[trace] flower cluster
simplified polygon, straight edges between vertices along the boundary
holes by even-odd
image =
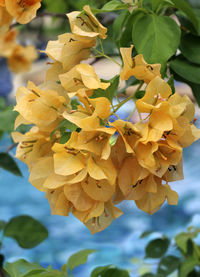
[[[17,43],[16,39],[17,35],[17,31],[9,27],[15,18],[19,23],[24,24],[29,22],[36,15],[36,11],[40,6],[40,0],[23,0],[19,1],[13,0],[0,0],[0,57],[6,58],[8,61],[8,65],[11,71],[16,73],[29,71],[34,60],[38,57],[36,49],[32,46],[27,46],[25,47]]]
[[[25,135],[18,132],[13,133],[13,140],[19,143],[16,156],[28,165],[30,172],[30,182],[38,189],[45,192],[50,204],[53,214],[67,216],[70,212],[87,226],[92,233],[105,229],[111,222],[122,214],[121,210],[114,205],[125,200],[134,200],[139,209],[151,214],[158,210],[167,198],[169,205],[176,205],[178,200],[178,194],[171,189],[168,183],[183,178],[182,161],[182,149],[188,146],[200,137],[200,132],[192,123],[194,115],[194,105],[187,96],[180,97],[177,93],[173,94],[170,85],[160,77],[160,64],[147,64],[141,54],[132,58],[132,47],[120,49],[124,65],[120,75],[122,80],[126,80],[132,76],[146,84],[145,95],[140,99],[136,101],[136,107],[141,116],[141,120],[135,124],[131,122],[119,119],[111,122],[110,117],[115,115],[116,109],[105,95],[96,97],[94,93],[97,88],[106,92],[111,83],[102,81],[97,75],[93,67],[84,61],[90,57],[96,42],[106,38],[107,29],[103,27],[92,13],[89,6],[85,6],[82,12],[73,12],[68,14],[72,33],[60,35],[57,41],[49,41],[45,52],[52,60],[51,66],[47,71],[45,82],[37,88],[31,81],[27,87],[19,88],[16,95],[17,103],[15,110],[19,112],[16,122],[16,128],[22,124],[31,124],[32,128]]]
[[[0,26],[7,25],[7,23],[12,23],[10,22],[14,19],[21,24],[26,24],[30,22],[36,15],[37,10],[41,7],[41,1],[43,0],[0,0],[0,16],[1,14],[0,21]]]

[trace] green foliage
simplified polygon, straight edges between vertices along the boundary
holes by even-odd
[[[38,276],[35,274],[38,274],[44,271],[43,267],[42,267],[37,263],[31,263],[23,259],[21,259],[17,261],[12,263],[7,262],[5,265],[4,270],[9,276],[14,277],[23,277],[34,276],[32,275]]]
[[[152,14],[147,15],[143,13],[138,20],[134,21],[132,32],[132,36],[133,42],[138,53],[143,54],[145,59],[150,63],[160,63],[164,66],[167,62],[170,57],[175,53],[179,45],[180,41],[181,34],[180,29],[175,21],[169,17]],[[146,29],[145,33],[142,31]]]
[[[6,103],[4,98],[2,97],[0,97],[0,110],[2,110],[6,108]]]
[[[6,107],[1,111],[0,112],[0,131],[11,133],[14,129],[14,123],[16,118],[18,114],[18,113],[13,111],[13,107],[11,106],[7,107]]]
[[[171,75],[167,83],[169,84],[172,90],[173,95],[175,92],[174,78],[174,77],[175,76]]]
[[[106,82],[110,82],[110,85],[106,90],[100,89],[95,90],[91,98],[104,97],[108,98],[111,103],[113,98],[117,93],[117,91],[119,83],[119,75],[114,76],[111,80],[107,81],[103,80]]]
[[[197,37],[192,34],[187,34],[183,36],[181,40],[180,49],[183,55],[188,61],[198,64],[200,64],[200,37]]]
[[[168,238],[159,238],[149,242],[145,250],[146,254],[146,257],[151,258],[159,258],[163,256],[166,252],[169,246],[170,241],[169,240]]]
[[[68,5],[68,1],[58,0],[54,1],[50,0],[44,0],[43,4],[46,6],[47,11],[51,12],[55,12],[60,13],[58,12],[64,13],[62,12],[67,12],[69,6]]]
[[[176,235],[174,239],[176,245],[173,245],[173,249],[177,248],[176,255],[168,255],[167,253],[170,243],[169,239],[165,237],[161,238],[155,239],[149,242],[146,248],[146,258],[158,258],[159,260],[157,267],[156,273],[148,272],[140,277],[165,277],[169,276],[188,277],[192,277],[199,276],[200,258],[200,245],[197,244],[194,239],[198,236],[200,232],[200,228],[189,227],[187,232],[182,232]],[[148,231],[140,236],[143,237],[147,236],[151,233]],[[177,272],[177,275],[170,275],[176,272]]]
[[[170,62],[170,67],[173,71],[186,80],[193,83],[200,84],[200,77],[199,79],[200,73],[200,66],[194,63],[192,63],[190,62],[181,55],[180,55]]]
[[[176,8],[177,8],[182,11],[186,14],[188,19],[192,22],[195,28],[198,28],[198,21],[193,10],[189,4],[185,1],[181,0],[171,0],[171,2],[173,2]]]
[[[32,248],[36,246],[45,240],[48,236],[48,232],[47,230],[40,222],[33,218],[29,216],[19,216],[13,218],[5,225],[4,230],[4,236],[10,237],[16,240],[20,247],[25,248]]]
[[[128,4],[124,4],[121,2],[117,0],[112,0],[110,1],[104,5],[101,9],[92,9],[94,13],[105,12],[110,12],[126,9],[128,8]]]
[[[0,153],[0,168],[4,168],[3,169],[8,171],[14,174],[14,175],[21,176],[22,176],[22,174],[17,164],[13,158],[7,153]]]
[[[122,30],[128,19],[129,19],[130,13],[128,10],[124,10],[124,12],[123,10],[114,22],[113,25],[113,38],[116,42],[117,44],[120,41],[121,37],[123,34],[124,33],[119,30]]]
[[[90,249],[85,249],[87,250],[83,250],[78,252],[73,255],[68,259],[67,266],[71,271],[71,272],[78,266],[86,263],[89,255],[95,252],[96,252],[96,250]]]
[[[51,140],[53,140],[53,136],[55,133],[55,132],[59,130],[61,135],[60,142],[60,143],[64,144],[65,143],[70,139],[71,133],[71,132],[76,131],[78,127],[77,126],[66,119],[65,119],[61,121],[55,129],[51,132],[50,136]]]
[[[168,276],[169,275],[177,269],[178,269],[178,268],[180,264],[180,260],[179,258],[175,256],[169,255],[170,256],[166,256],[161,259],[158,266],[158,274],[160,274],[164,276]]]
[[[137,91],[134,96],[135,96],[136,99],[140,99],[145,95],[145,91],[143,90],[139,90],[141,91]]]
[[[108,266],[103,266],[95,268],[92,272],[91,275],[91,277],[102,277],[102,275],[112,266],[110,265],[106,265]]]

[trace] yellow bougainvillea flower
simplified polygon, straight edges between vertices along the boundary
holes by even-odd
[[[67,91],[72,92],[77,92],[80,88],[85,88],[88,95],[92,94],[94,89],[96,89],[100,88],[105,90],[106,89],[110,86],[110,83],[106,83],[102,82],[95,72],[94,68],[91,65],[87,64],[80,64],[78,65],[77,65],[68,72],[63,74],[59,75],[60,80],[62,85]]]
[[[156,212],[162,205],[165,201],[167,198],[169,206],[170,205],[177,205],[178,201],[178,195],[175,191],[171,190],[170,186],[166,184],[162,185],[162,180],[157,177],[154,177],[154,180],[157,185],[157,189],[156,192],[147,192],[140,200],[136,200],[135,202],[138,208],[150,214],[152,214]]]
[[[176,118],[180,116],[184,116],[185,117],[190,121],[192,121],[194,117],[195,113],[195,109],[194,105],[190,99],[187,95],[181,96],[177,93],[175,93],[169,97],[168,102],[170,105],[170,109],[169,111],[170,115]]]
[[[68,215],[70,211],[72,206],[71,202],[67,200],[63,190],[63,188],[59,188],[61,189],[53,190],[48,190],[46,193],[46,198],[48,198],[51,209],[51,213],[54,215],[68,216]]]
[[[54,154],[54,168],[56,174],[65,176],[69,176],[73,174],[77,174],[81,171],[86,168],[89,176],[96,180],[101,180],[106,179],[111,185],[115,184],[117,174],[114,166],[111,159],[104,160],[97,156],[84,151],[80,151],[69,147],[68,143],[62,144],[55,143],[52,149],[55,153]]]
[[[161,65],[159,64],[147,64],[144,59],[142,54],[140,54],[134,57],[134,60],[132,57],[132,53],[133,45],[128,48],[120,48],[120,50],[123,60],[124,64],[123,69],[120,75],[121,79],[123,80],[127,80],[132,76],[133,76],[139,80],[144,80],[144,82],[148,83],[157,76],[161,77],[160,73]]]
[[[48,85],[44,85],[40,88],[35,86],[33,82],[29,82],[27,87],[20,87],[17,92],[16,95],[17,104],[14,109],[20,113],[20,114],[27,122],[36,124],[38,126],[42,129],[47,131],[48,129],[52,130],[57,127],[59,115],[65,110],[64,105],[69,103],[69,100],[67,94],[64,98],[63,94],[63,90],[61,86],[56,83],[51,90]],[[60,96],[59,91],[61,94]]]
[[[17,31],[15,30],[11,30],[1,34],[0,35],[0,56],[3,57],[7,58],[11,57],[12,53],[16,46],[16,41]]]
[[[90,49],[95,46],[96,42],[94,39],[87,39],[81,38],[75,35],[70,33],[66,33],[59,36],[58,35],[58,40],[54,41],[50,41],[48,42],[46,50],[44,51],[53,61],[61,63],[64,70],[66,72],[68,71],[76,65],[80,63],[80,61],[85,60],[89,58],[91,53]]]
[[[200,139],[200,130],[186,118],[183,116],[182,116],[177,119],[177,120],[179,124],[182,128],[184,131],[183,135],[178,139],[179,144],[184,148],[189,146],[194,142],[199,139]]]
[[[13,19],[13,17],[7,12],[6,8],[3,7],[3,4],[2,6],[0,2],[0,34],[2,34],[8,31],[9,29],[9,27]]]
[[[106,36],[107,28],[104,27],[93,14],[89,6],[87,5],[83,7],[83,12],[75,11],[67,14],[67,15],[69,19],[72,32],[73,33],[79,36],[86,37],[94,38],[98,36],[99,37],[103,39],[104,39],[108,36]]]
[[[136,106],[139,112],[149,113],[153,110],[155,109],[159,109],[161,105],[165,105],[169,106],[169,103],[166,101],[168,98],[172,93],[171,87],[167,84],[164,80],[157,76],[147,85],[145,95],[140,99],[136,101]]]
[[[13,50],[12,54],[8,59],[8,65],[11,71],[17,73],[22,72],[26,72],[30,70],[33,62],[37,59],[38,55],[36,50],[35,47],[31,46],[28,46],[24,47],[20,45],[16,45],[14,49]]]
[[[138,162],[136,158],[137,157],[127,157],[124,161],[121,168],[120,167],[118,178],[118,183],[120,188],[126,200],[138,200],[143,197],[143,196],[146,192],[145,182],[142,181],[145,179],[149,175],[150,175],[149,171],[144,168],[141,167]],[[152,185],[153,187],[153,182]]]
[[[19,159],[27,164],[29,168],[30,169],[37,160],[44,156],[49,155],[52,153],[51,149],[52,145],[51,141],[50,143],[49,133],[45,133],[40,131],[37,127],[32,127],[30,131],[25,134],[22,134],[18,132],[13,132],[12,135],[14,142],[19,143],[17,147],[16,156]]]
[[[110,200],[104,204],[104,211],[102,215],[98,217],[94,217],[85,223],[86,227],[89,229],[92,234],[94,234],[101,231],[105,229],[111,224],[112,220],[114,220],[116,219],[124,213],[120,210],[120,209],[113,205],[112,201]]]
[[[184,179],[183,170],[183,161],[181,158],[181,161],[176,165],[170,165],[168,169],[165,174],[164,173],[163,180],[164,180],[168,182],[171,182],[180,180]]]
[[[6,8],[7,10],[12,16],[16,18],[17,22],[18,22],[21,24],[26,24],[32,20],[36,15],[37,10],[40,8],[41,4],[41,0],[5,0]]]
[[[107,128],[103,127],[101,128],[100,128],[96,131],[82,131],[78,133],[79,132],[72,132],[70,140],[67,143],[68,147],[73,148],[78,150],[82,150],[89,151],[89,152],[101,157],[103,159],[107,159],[110,157],[111,153],[111,146],[109,141],[111,136],[115,133],[115,129],[113,128]]]
[[[71,113],[65,111],[63,114],[63,117],[75,124],[83,130],[85,131],[89,131],[98,130],[98,128],[102,128],[101,124],[101,120],[105,120],[110,116],[111,112],[110,103],[108,99],[104,97],[95,98],[93,99],[87,98],[87,96],[85,96],[86,103],[84,103],[85,107],[85,108],[81,105],[78,106],[78,110]]]
[[[52,172],[53,172],[54,168],[53,158],[52,155],[47,155],[37,160],[37,162],[33,164],[30,171],[29,182],[40,191],[46,191],[46,189],[43,185],[48,175]]]
[[[173,164],[176,165],[178,164],[182,157],[182,147],[177,143],[173,141],[162,141],[158,143],[153,142],[149,142],[145,144],[139,142],[136,149],[136,153],[137,159],[140,165],[145,168],[147,169],[153,174],[159,177],[162,177],[167,170],[169,166]]]

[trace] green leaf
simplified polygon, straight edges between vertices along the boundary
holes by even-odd
[[[120,42],[120,47],[129,47],[132,43],[132,26],[142,17],[146,15],[147,14],[142,11],[137,9],[135,10],[134,10],[127,20],[124,26],[124,29],[121,35]]]
[[[78,128],[77,125],[76,125],[72,123],[66,119],[65,119],[61,121],[56,128],[52,131],[50,135],[50,138],[52,141],[54,133],[58,130],[60,130],[61,134],[63,134],[66,132],[64,131],[70,130],[72,132],[76,130]]]
[[[111,266],[112,265],[109,265],[105,266],[97,267],[92,271],[91,276],[92,277],[101,277]]]
[[[21,176],[22,176],[22,174],[17,164],[13,158],[7,153],[0,153],[0,168],[4,168],[3,169],[8,171],[14,174],[14,175]]]
[[[180,263],[180,259],[179,258],[175,256],[169,255],[170,256],[163,257],[160,261],[158,267],[158,273],[164,276],[168,276],[169,275],[173,272],[178,268]]]
[[[4,229],[4,228],[7,223],[6,221],[0,220],[0,231]]]
[[[98,276],[103,277],[130,277],[130,276],[127,270],[124,270],[116,268],[110,268],[106,269],[101,275]]]
[[[123,11],[120,14],[115,20],[113,24],[113,38],[115,41],[119,41],[123,33],[122,31],[121,33],[121,31],[129,18],[130,14],[131,13],[127,10]]]
[[[140,238],[144,238],[150,235],[156,231],[150,230],[148,231],[144,231],[140,236]]]
[[[188,84],[191,88],[194,96],[199,106],[200,106],[200,86],[199,84],[195,84],[186,80],[180,76],[171,69],[170,68],[170,72],[173,73],[175,80],[176,80],[180,82]]]
[[[10,277],[25,277],[33,275],[37,273],[37,274],[45,271],[46,270],[37,263],[31,263],[23,259],[21,259],[17,261],[12,263],[7,262],[5,265],[4,269],[7,274],[9,274]]]
[[[9,106],[11,107],[8,107],[4,110],[0,112],[0,131],[8,132],[9,133],[13,131],[14,129],[14,123],[16,118],[18,114],[16,111],[13,111],[13,107]]]
[[[184,262],[181,263],[179,271],[179,275],[177,276],[182,277],[187,277],[189,273],[193,270],[195,266],[199,264],[199,263],[198,259],[194,259],[193,257],[191,257],[187,258]]]
[[[200,64],[200,37],[195,36],[191,34],[186,34],[186,35],[182,37],[181,42],[180,49],[184,57],[188,59],[190,61],[194,63]]]
[[[188,243],[187,245],[188,240],[196,238],[200,232],[200,231],[197,227],[197,229],[194,229],[194,231],[185,233],[186,232],[182,232],[175,236],[175,241],[178,247],[185,253],[187,253],[188,249]]]
[[[33,218],[29,216],[19,216],[11,219],[6,225],[4,229],[4,235],[8,237],[10,237],[16,240],[20,247],[25,248],[32,248],[36,246],[45,240],[48,236],[48,232],[47,230],[40,222]]]
[[[185,13],[190,21],[192,22],[196,29],[198,29],[198,21],[194,12],[193,11],[192,7],[184,0],[185,1],[181,0],[171,0],[171,2],[173,2],[176,8],[177,8]]]
[[[127,9],[129,6],[128,4],[124,4],[121,2],[117,0],[113,0],[111,1],[110,1],[104,5],[101,9],[92,9],[92,11],[96,13],[111,12],[119,10]]]
[[[4,98],[2,97],[0,97],[0,109],[2,109],[6,108],[6,103]]]
[[[50,0],[43,0],[46,7],[47,11],[51,12],[60,13],[58,12],[65,13],[66,13],[68,9],[68,5],[67,1],[63,0],[58,0],[54,1]]]
[[[193,9],[193,11],[197,19],[198,23],[198,28],[195,28],[194,26],[188,18],[181,12],[180,11],[176,13],[176,14],[178,18],[180,23],[181,23],[182,29],[184,29],[185,28],[187,32],[187,30],[191,31],[192,34],[196,35],[200,35],[200,9]]]
[[[174,78],[174,77],[175,76],[171,75],[167,83],[169,84],[172,90],[172,94],[176,93],[175,92]]]
[[[132,32],[132,39],[136,49],[138,53],[143,54],[145,59],[149,63],[160,63],[163,67],[170,57],[175,54],[180,42],[181,34],[180,29],[177,24],[173,19],[166,16],[158,16],[154,14],[147,14],[149,15],[144,15],[134,22]]]
[[[156,275],[152,273],[148,272],[150,273],[146,273],[140,277],[156,277]]]
[[[96,250],[90,249],[85,249],[87,250],[82,250],[74,254],[68,259],[68,263],[67,264],[70,270],[73,271],[73,269],[80,265],[85,264],[87,261],[89,255],[95,252],[96,252]]]
[[[110,86],[105,90],[99,89],[95,90],[92,96],[91,97],[91,98],[104,97],[108,98],[111,103],[114,96],[115,95],[116,95],[119,84],[119,75],[114,76],[111,80],[110,80],[106,82],[110,82]]]
[[[80,105],[79,101],[76,99],[72,99],[71,101],[71,105],[73,110],[76,110],[78,105]]]
[[[61,144],[65,144],[70,138],[71,137],[71,133],[69,132],[65,132],[65,134],[64,132],[60,138],[60,142]]]
[[[187,60],[181,55],[180,55],[170,62],[170,67],[173,71],[186,80],[196,84],[200,84],[200,77],[199,79],[200,73],[200,65],[195,64],[190,62]]]
[[[139,90],[141,91],[137,91],[134,96],[135,96],[136,99],[140,99],[145,95],[145,91],[143,90]]]
[[[170,243],[169,239],[165,238],[161,238],[157,239],[150,241],[148,245],[147,245],[145,250],[147,259],[148,258],[159,258],[163,256],[166,252],[168,248]]]

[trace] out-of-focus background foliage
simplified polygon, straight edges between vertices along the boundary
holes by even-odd
[[[5,238],[3,251],[7,261],[11,262],[20,258],[24,258],[34,261],[39,261],[41,265],[46,266],[50,264],[55,268],[59,268],[71,254],[82,249],[89,248],[99,250],[91,256],[87,265],[78,267],[75,271],[75,276],[89,276],[89,272],[96,266],[108,264],[114,264],[122,268],[130,269],[132,276],[138,276],[155,269],[159,260],[149,258],[144,260],[145,252],[145,246],[151,239],[162,238],[162,233],[171,238],[179,232],[184,231],[190,226],[200,227],[200,180],[200,167],[199,163],[200,149],[200,142],[198,141],[184,151],[184,166],[185,180],[174,184],[174,189],[179,193],[180,199],[178,206],[164,206],[155,214],[150,216],[138,210],[132,202],[120,205],[125,213],[106,230],[92,236],[82,224],[72,216],[66,218],[58,216],[51,216],[48,202],[44,200],[44,193],[37,191],[28,181],[28,171],[25,165],[18,161],[14,162],[15,148],[11,149],[13,144],[10,135],[14,127],[14,120],[17,114],[12,111],[12,106],[15,102],[14,98],[17,86],[26,84],[27,80],[31,79],[37,84],[43,81],[44,73],[47,68],[45,55],[41,52],[39,60],[33,66],[31,72],[19,75],[15,75],[9,72],[5,59],[0,60],[0,138],[0,153],[8,152],[13,166],[12,171],[17,175],[5,170],[7,161],[1,157],[0,184],[0,219],[7,221],[14,216],[25,214],[33,216],[42,222],[47,228],[50,236],[41,244],[30,250],[25,250],[21,248],[9,238]],[[19,41],[23,44],[33,44],[39,49],[44,49],[48,40],[57,39],[58,35],[69,31],[68,19],[57,17],[51,17],[46,14],[23,26],[18,26],[20,32]],[[86,3],[95,8],[100,8],[109,1],[99,0],[55,0],[44,0],[39,13],[65,13],[75,10],[80,10]],[[113,22],[120,12],[99,15],[100,20],[108,27],[109,38],[104,45],[107,54],[119,53],[113,42]],[[119,70],[103,60],[95,64],[95,68],[102,78],[112,78]],[[176,82],[177,91],[192,96],[189,86]],[[121,117],[127,117],[132,108],[129,104],[119,110]],[[190,4],[200,12],[200,0],[189,0]],[[168,253],[179,256],[176,249],[172,244]],[[148,236],[140,239],[141,232],[155,230]],[[197,125],[200,129],[200,117],[199,109],[196,104],[197,112]],[[200,243],[200,237],[196,236],[195,241]],[[22,171],[23,177],[18,176]],[[149,1],[144,1],[148,5]],[[150,277],[155,275],[145,275]],[[158,276],[167,276],[162,274]],[[200,275],[191,275],[191,277]]]

